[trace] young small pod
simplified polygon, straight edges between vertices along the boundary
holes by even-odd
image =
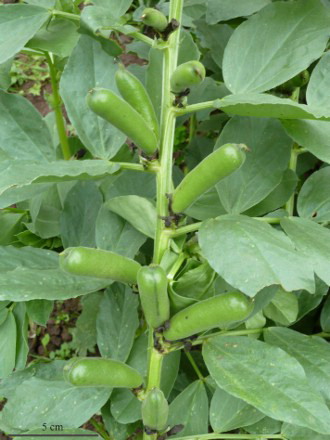
[[[121,95],[127,103],[131,105],[142,117],[152,129],[157,138],[159,137],[159,126],[156,114],[150,98],[145,88],[139,79],[129,71],[121,64],[115,75],[115,79],[117,87]]]
[[[159,432],[164,430],[167,426],[169,407],[168,403],[162,391],[158,388],[153,388],[148,392],[146,397],[142,404],[142,419],[144,426],[150,430]]]
[[[73,358],[64,367],[63,372],[65,380],[75,386],[82,387],[110,387],[137,388],[142,385],[143,379],[140,373],[136,370],[120,361],[104,358],[96,358],[89,357],[85,358]]]
[[[147,324],[153,328],[157,328],[163,324],[164,322],[168,320],[170,313],[170,305],[167,290],[167,277],[163,267],[156,265],[142,266],[137,275],[137,280],[142,307]]]
[[[185,211],[195,200],[225,177],[237,170],[245,162],[245,151],[247,147],[241,144],[225,144],[216,150],[201,161],[192,171],[187,174],[176,188],[172,196],[172,212],[179,213]]]
[[[92,111],[110,123],[125,134],[128,137],[140,148],[147,154],[150,155],[154,154],[158,147],[158,141],[154,132],[142,116],[127,102],[110,90],[101,88],[94,88],[89,93],[87,97],[87,104]]]
[[[168,25],[168,21],[165,15],[160,11],[154,8],[146,8],[143,12],[141,18],[143,23],[155,29],[156,30],[161,32],[165,30]]]
[[[229,292],[198,302],[180,311],[171,318],[169,322],[169,328],[164,333],[165,340],[173,341],[187,338],[197,333],[203,332],[214,328],[226,326],[232,323],[246,319],[251,313],[253,309],[253,302],[242,293],[238,292]]]
[[[182,64],[178,66],[171,76],[171,91],[176,94],[182,93],[187,89],[194,85],[200,84],[205,78],[206,73],[205,68],[199,61],[193,60]]]
[[[72,247],[64,250],[59,256],[59,263],[61,268],[67,272],[75,275],[86,276],[90,276],[100,278],[106,278],[124,283],[135,284],[137,281],[137,274],[141,266],[136,261],[113,252],[109,251],[85,247]]]

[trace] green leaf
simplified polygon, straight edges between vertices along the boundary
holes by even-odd
[[[191,217],[198,220],[205,220],[209,218],[213,218],[226,213],[226,212],[222,205],[220,201],[218,192],[217,192],[216,188],[212,188],[212,189],[206,192],[193,203],[185,212]]]
[[[222,21],[230,20],[237,17],[241,17],[248,16],[258,11],[270,3],[271,3],[271,0],[244,0],[244,3],[240,0],[208,0],[206,19],[207,23],[212,24]]]
[[[293,119],[319,119],[329,121],[330,117],[330,109],[329,111],[320,107],[314,107],[297,103],[290,99],[277,97],[270,94],[245,93],[247,94],[237,94],[225,96],[225,97],[214,102],[214,107],[222,110],[230,115],[251,116],[262,118]]]
[[[156,113],[158,120],[160,120],[161,110],[162,97],[163,67],[163,56],[162,51],[156,48],[151,48],[149,52],[148,64],[146,74],[146,88],[148,93],[150,97]]]
[[[179,49],[178,58],[178,65],[179,65],[192,60],[199,60],[200,56],[200,52],[197,45],[196,44],[193,39],[192,34],[183,28],[181,28],[180,35]]]
[[[26,213],[18,213],[2,210],[0,213],[0,224],[1,232],[0,241],[0,245],[7,245],[11,244],[17,240],[15,236],[18,233],[22,231],[23,227],[23,220],[26,220]]]
[[[111,176],[101,184],[101,189],[104,194],[105,200],[120,196],[129,195],[135,195],[147,198],[154,198],[156,194],[155,176],[150,173],[143,173],[135,171],[127,170],[113,176]]]
[[[111,412],[116,420],[118,422],[124,424],[132,423],[137,421],[141,419],[141,402],[137,398],[130,390],[126,389],[115,389],[111,397]]]
[[[110,408],[110,404],[108,403],[104,405],[101,411],[102,416],[102,420],[107,431],[112,438],[118,440],[125,440],[129,437],[130,433],[130,429],[133,425],[127,425],[118,423],[114,418],[111,413]]]
[[[93,182],[78,182],[70,191],[65,199],[64,206],[60,219],[61,236],[64,247],[77,246],[95,247],[95,236],[96,220],[103,201],[102,195],[97,185]]]
[[[287,440],[329,440],[329,435],[323,435],[309,429],[304,428],[286,423],[284,423],[282,429],[281,433],[284,435]]]
[[[99,6],[110,9],[112,14],[118,18],[125,14],[126,12],[129,8],[133,1],[134,0],[93,0],[93,3],[97,6]]]
[[[316,275],[329,285],[330,285],[330,275],[329,271],[330,257],[330,230],[309,220],[300,218],[290,217],[290,218],[281,220],[281,225],[294,244],[299,253],[308,259],[310,268],[314,270]]]
[[[106,207],[129,222],[134,228],[143,234],[151,238],[155,237],[157,214],[154,204],[149,200],[145,198],[133,195],[121,196],[113,198],[107,201],[105,205]]]
[[[96,221],[95,241],[98,248],[115,252],[130,258],[134,258],[140,248],[147,239],[145,235],[136,230],[133,226],[118,215],[110,211],[106,204],[104,204],[99,211]]]
[[[276,284],[281,285],[284,290],[290,291],[300,289],[305,289],[310,292],[314,292],[314,275],[308,258],[296,252],[292,243],[283,233],[260,221],[244,216],[227,215],[208,220],[203,223],[199,233],[199,240],[203,254],[213,269],[230,284],[248,295],[253,296],[264,287]]]
[[[105,287],[112,282],[109,280],[102,280],[89,277],[83,277],[73,276],[59,269],[58,254],[52,251],[34,248],[26,247],[20,249],[10,246],[0,246],[0,300],[21,301],[27,301],[35,299],[45,299],[49,300],[56,299],[62,300],[79,296],[98,290]]]
[[[15,318],[16,326],[16,354],[15,369],[18,370],[25,368],[29,351],[29,347],[27,337],[29,321],[28,323],[28,317],[26,313],[26,304],[22,302],[15,304],[13,312]]]
[[[55,237],[60,235],[60,217],[63,207],[63,202],[66,194],[75,183],[74,181],[72,182],[68,182],[50,185],[48,189],[29,200],[29,213],[31,217],[31,223],[29,223],[29,230],[40,237],[44,239]]]
[[[296,291],[295,293],[298,299],[299,305],[299,313],[297,321],[301,319],[305,316],[311,311],[318,307],[318,305],[322,302],[324,295],[326,295],[328,291],[328,285],[322,281],[316,276],[315,281],[316,289],[314,294],[312,295],[308,292],[304,290]]]
[[[233,32],[232,28],[228,24],[213,25],[213,26],[209,24],[202,19],[196,22],[196,32],[200,39],[202,47],[210,50],[211,56],[213,60],[220,68],[222,67],[224,50]]]
[[[329,139],[330,135],[330,122],[326,121],[291,120],[281,120],[282,123],[288,135],[299,145],[307,149],[307,150],[318,158],[325,162],[330,163],[330,143]]]
[[[99,160],[71,161],[60,160],[53,162],[48,162],[40,163],[33,161],[24,160],[24,161],[11,160],[1,162],[0,169],[0,207],[6,207],[9,205],[26,199],[44,191],[50,187],[45,183],[53,183],[78,180],[93,180],[101,178],[117,171],[119,167],[106,161]]]
[[[11,77],[10,73],[12,66],[13,62],[13,58],[9,58],[6,62],[1,64],[0,67],[0,89],[6,90],[10,87],[11,83]]]
[[[36,33],[41,26],[45,23],[49,16],[49,11],[37,6],[23,5],[0,5],[0,57],[0,64],[2,64],[21,50],[29,39]]]
[[[330,23],[330,17],[328,11],[319,1],[311,0],[300,0],[293,2],[277,2],[269,5],[240,25],[234,32],[226,48],[224,57],[223,72],[226,85],[233,93],[262,92],[275,87],[290,79],[305,69],[314,61],[321,56],[326,47],[329,36],[328,31]]]
[[[323,331],[328,332],[330,332],[330,297],[328,297],[323,306],[321,313],[320,320],[321,326]]]
[[[14,386],[15,388],[11,390],[11,394],[4,394],[9,399],[1,413],[0,424],[2,419],[6,421],[13,429],[26,430],[38,428],[44,423],[48,425],[61,423],[66,428],[77,428],[90,419],[95,413],[99,411],[108,399],[111,392],[107,389],[97,388],[83,388],[75,387],[65,382],[63,378],[63,368],[66,363],[65,361],[57,361],[49,363],[34,365],[28,369],[18,373],[15,373],[3,384],[8,386],[15,381],[18,375],[18,382]]]
[[[218,433],[231,431],[257,422],[264,418],[264,414],[259,411],[255,408],[244,401],[228,393],[222,389],[217,387],[211,401],[210,412],[210,422],[213,430]]]
[[[170,427],[175,425],[182,424],[185,426],[181,432],[172,438],[192,435],[205,434],[208,432],[208,400],[206,391],[203,382],[199,380],[191,383],[171,402],[169,409],[169,418],[168,423]]]
[[[282,424],[281,421],[276,420],[269,417],[264,417],[263,419],[256,423],[255,424],[244,427],[244,428],[248,433],[253,434],[264,434],[262,435],[276,434],[280,432]]]
[[[320,222],[330,221],[330,198],[329,189],[330,167],[326,167],[314,172],[304,183],[298,195],[297,208],[299,216]]]
[[[282,325],[287,326],[293,323],[297,319],[299,310],[299,305],[297,296],[292,292],[287,292],[280,288],[277,291],[274,297],[270,303],[265,307],[264,312],[265,316],[277,323]]]
[[[224,144],[233,142],[246,144],[250,151],[247,152],[245,161],[241,168],[221,181],[216,186],[220,200],[225,209],[229,213],[238,214],[250,208],[260,202],[267,196],[278,186],[287,167],[289,161],[292,143],[291,139],[286,135],[279,122],[271,119],[262,119],[237,117],[233,117],[226,125],[222,131],[216,143],[215,148],[217,148]]]
[[[25,98],[16,94],[9,94],[0,90],[0,124],[2,128],[0,134],[0,148],[8,157],[8,159],[12,159],[20,161],[38,161],[39,165],[48,161],[56,159],[55,151],[48,128],[41,115],[31,103]],[[0,18],[1,16],[1,10],[4,6],[0,6]]]
[[[330,56],[329,52],[325,52],[325,53],[319,61],[313,70],[309,81],[306,93],[306,99],[308,104],[314,106],[322,107],[328,110],[330,110],[329,100],[330,96],[329,90],[330,82],[329,78],[330,70]]]
[[[328,433],[330,429],[330,412],[320,394],[314,390],[308,381],[302,367],[298,361],[279,348],[251,338],[230,336],[231,337],[217,336],[204,343],[203,350],[203,356],[211,375],[219,387],[236,397],[240,398],[270,417],[300,426],[309,428],[321,433]]]
[[[16,345],[17,331],[15,318],[12,312],[13,311],[9,311],[5,320],[0,326],[0,378],[3,379],[10,375],[15,367],[16,357]]]
[[[32,5],[36,5],[40,6],[44,8],[52,8],[55,4],[56,0],[25,0],[25,3]]]
[[[139,325],[138,313],[137,311],[139,303],[138,298],[132,294],[132,290],[128,287],[116,283],[109,288],[104,294],[103,298],[100,303],[96,322],[97,334],[97,344],[103,357],[119,360],[125,362],[127,359],[132,348],[136,331]]]
[[[126,137],[109,123],[95,115],[87,106],[86,100],[86,96],[89,90],[96,86],[115,90],[114,74],[117,69],[114,59],[104,52],[99,43],[86,36],[81,36],[80,40],[70,56],[63,73],[60,84],[60,91],[70,120],[76,130],[79,137],[84,145],[95,157],[108,160],[114,156],[125,141]]]
[[[287,169],[283,174],[280,183],[275,187],[273,191],[260,202],[256,205],[244,212],[245,215],[256,217],[261,216],[274,211],[280,208],[285,205],[285,204],[293,193],[296,187],[298,180],[296,173],[292,169]]]
[[[279,347],[285,351],[291,356],[297,359],[304,369],[307,377],[312,387],[320,393],[324,397],[326,401],[330,402],[330,347],[328,343],[321,338],[308,336],[290,329],[281,327],[269,327],[264,333],[265,341],[270,344]]]
[[[53,309],[53,305],[54,305],[53,301],[43,300],[34,300],[30,301],[27,301],[26,304],[27,309],[27,313],[30,319],[37,324],[45,327],[52,311]]]
[[[215,277],[215,273],[212,269],[207,262],[205,262],[192,269],[184,273],[178,280],[173,282],[172,287],[175,292],[180,295],[186,297],[190,298],[196,301],[201,300],[213,282]]]
[[[101,292],[95,292],[85,296],[81,298],[81,301],[83,309],[76,322],[76,326],[72,331],[73,339],[72,344],[77,350],[79,356],[86,356],[88,351],[94,354],[95,350],[95,346],[97,342],[96,325],[96,321],[99,310],[99,305],[103,295]]]
[[[77,43],[79,38],[79,35],[77,31],[77,26],[72,21],[59,18],[55,18],[38,32],[25,46],[28,47],[39,50],[51,52],[61,58],[68,57]]]

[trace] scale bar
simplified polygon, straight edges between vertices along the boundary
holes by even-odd
[[[36,434],[30,433],[32,434],[8,434],[9,437],[99,437],[99,435],[97,434]]]

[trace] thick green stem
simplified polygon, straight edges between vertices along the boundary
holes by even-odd
[[[164,50],[162,96],[162,106],[160,130],[161,134],[160,161],[160,169],[157,180],[157,211],[158,217],[155,241],[154,254],[154,263],[159,263],[164,253],[168,249],[170,238],[166,231],[164,220],[169,214],[168,206],[169,204],[168,196],[172,193],[173,186],[172,179],[173,146],[175,131],[175,115],[172,103],[174,99],[171,90],[170,82],[171,76],[177,66],[180,35],[180,29],[171,34],[168,41],[168,45]],[[170,9],[169,20],[174,19],[181,23],[183,4],[183,0],[171,0]]]
[[[168,46],[163,50],[163,73],[162,96],[162,106],[160,126],[160,134],[161,138],[160,147],[160,167],[157,173],[157,220],[153,260],[155,264],[159,264],[165,252],[169,247],[170,237],[166,232],[166,226],[164,220],[169,214],[168,204],[169,205],[168,195],[172,192],[173,185],[172,180],[173,154],[173,147],[175,131],[175,116],[172,105],[173,99],[170,86],[170,79],[173,72],[177,66],[180,35],[180,28],[170,35],[168,42]],[[164,355],[158,352],[154,347],[154,342],[151,328],[149,329],[147,390],[160,386],[162,365]],[[170,7],[169,20],[174,19],[181,23],[183,4],[183,0],[170,0]],[[157,434],[153,434],[149,435],[144,431],[143,440],[157,440]]]
[[[57,77],[57,71],[54,65],[52,58],[48,52],[45,52],[46,59],[49,67],[52,88],[53,100],[53,109],[55,113],[56,123],[58,133],[62,151],[63,158],[67,160],[71,158],[70,145],[69,147],[68,139],[66,134],[66,130],[64,118],[62,112],[62,103],[61,98],[59,93]]]

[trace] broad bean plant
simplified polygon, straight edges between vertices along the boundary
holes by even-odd
[[[27,0],[0,6],[0,399],[0,429],[9,436],[70,435],[85,438],[92,435],[107,440],[239,440],[330,440],[330,299],[328,292],[330,281],[330,53],[330,0],[138,0]],[[28,343],[48,321],[55,304],[78,297],[82,308],[67,352],[52,357],[31,354]],[[12,88],[13,69],[21,56],[36,60],[49,72],[51,112],[43,117],[21,92]]]

